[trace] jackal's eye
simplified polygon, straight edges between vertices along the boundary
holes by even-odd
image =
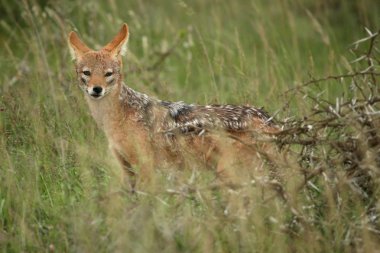
[[[86,70],[82,72],[84,75],[89,76],[91,75],[91,72],[87,70]]]
[[[104,76],[107,77],[109,77],[113,75],[113,72],[109,72],[111,71],[107,72],[106,72]]]

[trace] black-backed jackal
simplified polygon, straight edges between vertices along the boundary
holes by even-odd
[[[100,50],[95,51],[86,46],[78,37],[75,32],[71,32],[68,39],[71,52],[74,59],[79,86],[83,90],[92,114],[99,127],[103,130],[116,157],[129,177],[132,190],[135,186],[137,171],[140,180],[147,179],[154,168],[165,166],[184,166],[188,157],[193,157],[192,161],[215,169],[218,174],[228,178],[230,168],[240,168],[244,165],[253,170],[258,167],[261,161],[258,152],[252,151],[252,144],[258,145],[258,139],[263,136],[270,136],[280,130],[263,110],[249,106],[221,105],[189,105],[182,102],[169,102],[156,99],[135,91],[123,83],[122,68],[122,57],[126,51],[126,47],[128,40],[128,27],[125,23],[119,32],[113,40]],[[261,148],[268,144],[260,144]]]

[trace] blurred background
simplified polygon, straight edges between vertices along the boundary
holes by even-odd
[[[161,99],[201,104],[210,103],[250,104],[264,108],[279,119],[291,116],[302,118],[308,111],[302,99],[284,95],[285,91],[311,79],[353,71],[350,62],[356,58],[349,49],[354,42],[368,35],[366,29],[376,33],[380,28],[380,2],[376,0],[295,0],[246,0],[195,0],[191,1],[161,0],[58,1],[40,0],[18,1],[0,0],[0,237],[0,252],[261,252],[343,252],[356,242],[344,239],[354,237],[355,233],[349,231],[351,215],[342,220],[327,219],[325,224],[343,229],[339,230],[321,226],[303,239],[293,234],[282,234],[281,219],[287,219],[291,214],[284,214],[278,202],[258,207],[255,215],[229,220],[223,210],[228,201],[218,194],[206,193],[199,199],[188,199],[183,196],[147,195],[136,200],[129,195],[112,195],[121,188],[121,172],[107,148],[107,141],[94,124],[77,83],[67,44],[67,34],[74,29],[91,48],[99,49],[114,37],[124,22],[128,24],[130,31],[128,52],[124,62],[125,82],[134,89]],[[323,89],[323,98],[331,99],[348,92],[349,86],[327,85]],[[173,184],[170,180],[163,183],[164,189]],[[372,251],[375,244],[368,244],[365,250]],[[330,244],[326,238],[337,238]],[[287,111],[279,111],[286,103]],[[243,199],[238,205],[244,206]],[[264,216],[273,221],[263,220]]]

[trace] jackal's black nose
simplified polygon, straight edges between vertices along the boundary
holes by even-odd
[[[95,86],[94,88],[93,86],[93,92],[97,94],[100,94],[102,92],[103,88],[99,86]]]

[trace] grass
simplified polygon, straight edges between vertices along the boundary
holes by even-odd
[[[92,119],[82,95],[76,84],[73,67],[66,42],[69,30],[77,30],[86,43],[96,48],[101,47],[116,33],[123,22],[129,23],[131,34],[125,68],[127,84],[139,91],[168,100],[183,100],[189,103],[236,103],[263,106],[280,120],[294,117],[296,121],[287,121],[286,125],[316,124],[330,115],[324,112],[313,116],[313,107],[319,101],[322,108],[324,100],[336,102],[336,98],[347,99],[360,96],[352,93],[351,80],[366,85],[371,82],[378,91],[376,83],[361,76],[340,82],[331,79],[286,95],[285,91],[313,78],[349,73],[364,66],[362,62],[349,63],[356,58],[349,50],[351,43],[366,36],[365,27],[374,32],[379,30],[380,8],[376,1],[276,1],[269,3],[263,0],[253,1],[123,1],[119,0],[78,2],[24,1],[17,4],[2,0],[0,28],[0,82],[0,252],[375,252],[379,246],[376,212],[378,208],[379,184],[378,145],[367,145],[368,139],[359,137],[362,153],[358,168],[348,171],[342,153],[352,155],[343,146],[340,153],[329,143],[349,143],[351,136],[363,136],[365,128],[350,117],[338,120],[344,127],[323,126],[323,131],[297,132],[287,142],[292,143],[311,137],[318,140],[329,137],[328,142],[312,146],[309,151],[322,160],[313,162],[301,144],[296,144],[288,148],[305,159],[287,163],[276,162],[286,182],[262,182],[236,190],[207,188],[213,173],[202,171],[157,171],[157,183],[143,190],[138,198],[124,192],[120,168],[108,150],[107,141]],[[367,171],[373,186],[368,190],[352,186],[352,176]],[[295,188],[304,182],[305,171],[313,173],[320,167],[328,168],[298,192]],[[167,58],[152,71],[147,71],[169,48],[174,48]],[[356,192],[361,189],[370,194],[366,200]],[[378,113],[370,119],[379,126]],[[368,40],[365,45],[360,44],[359,50],[367,50]],[[319,96],[317,101],[307,98]],[[378,110],[380,104],[372,104]],[[378,72],[378,63],[373,70]]]

